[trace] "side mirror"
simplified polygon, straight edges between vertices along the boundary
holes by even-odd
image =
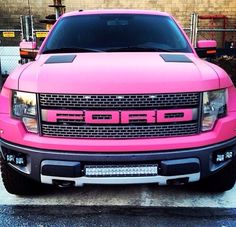
[[[21,41],[23,42],[20,42],[20,57],[24,59],[36,60],[35,59],[36,57],[38,52],[37,47],[37,46],[36,42],[32,42],[32,41],[29,42],[25,41]]]
[[[217,42],[214,40],[201,40],[197,42],[197,46],[196,51],[199,57],[202,58],[211,57],[215,57],[216,53]]]

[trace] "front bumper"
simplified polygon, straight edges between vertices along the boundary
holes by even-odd
[[[5,159],[7,154],[11,153],[24,154],[27,158],[27,166],[21,166],[10,164],[13,168],[31,178],[40,182],[51,184],[55,181],[65,181],[72,182],[76,186],[80,186],[84,184],[120,184],[149,183],[168,184],[168,182],[180,179],[189,182],[197,181],[208,176],[213,174],[226,166],[231,160],[227,160],[216,164],[213,160],[215,152],[229,151],[233,151],[233,157],[235,160],[236,154],[236,138],[233,139],[213,145],[191,149],[172,150],[164,151],[141,152],[127,153],[117,153],[67,152],[42,149],[37,149],[13,144],[4,140],[0,140],[1,146],[1,152],[4,159]],[[124,177],[89,177],[84,175],[83,170],[83,166],[88,165],[119,165],[142,164],[148,164],[150,163],[154,163],[158,164],[158,176]],[[67,168],[71,163],[80,164],[82,171],[79,175],[73,175],[74,169],[72,168],[71,172],[65,174],[60,171],[56,174],[45,173],[41,172],[48,162],[54,167],[56,172],[60,166]],[[163,170],[167,167],[167,171]]]

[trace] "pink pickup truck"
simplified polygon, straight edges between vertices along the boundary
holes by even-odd
[[[66,13],[58,20],[41,46],[34,61],[20,66],[9,76],[2,89],[0,97],[0,121],[1,167],[3,182],[8,192],[15,194],[27,194],[39,192],[40,188],[46,184],[62,186],[81,186],[85,184],[133,184],[154,183],[160,185],[185,184],[195,182],[205,191],[227,191],[235,185],[236,176],[236,90],[232,82],[224,70],[199,58],[196,51],[191,45],[186,35],[171,15],[154,11],[130,10],[107,10],[81,11]],[[198,41],[198,50],[203,56],[215,52],[216,41]],[[22,52],[26,57],[28,50],[36,47],[35,43],[22,42],[21,46]],[[32,53],[28,58],[33,58]]]

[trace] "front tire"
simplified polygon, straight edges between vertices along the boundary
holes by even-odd
[[[15,170],[10,166],[1,158],[1,172],[3,183],[8,193],[9,192],[10,194],[21,195],[30,195],[39,194],[42,190],[42,185],[39,183],[29,178],[22,175]]]
[[[233,188],[235,184],[236,180],[236,161],[234,158],[234,160],[221,170],[213,175],[206,178],[197,183],[201,190],[209,192],[222,192],[227,191]]]

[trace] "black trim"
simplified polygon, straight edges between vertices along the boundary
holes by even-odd
[[[203,112],[203,94],[201,91],[200,96],[199,102],[198,117],[198,132],[200,133],[202,128],[202,124]]]
[[[57,165],[53,165],[47,164],[42,166],[42,175],[54,176],[61,177],[80,177],[81,175],[81,166],[79,162],[66,162],[62,163],[58,162]]]
[[[195,48],[197,55],[198,53],[199,58],[215,57],[216,57],[216,49],[215,47],[212,48]],[[215,51],[214,53],[208,53],[208,51]]]
[[[42,120],[42,116],[40,115],[42,115],[40,105],[39,94],[36,94],[36,98],[37,102],[36,101],[37,109],[37,114],[38,128],[38,132],[41,137],[42,134],[42,123],[41,125]]]
[[[154,150],[137,152],[115,152],[111,153],[107,152],[95,152],[91,151],[87,152],[79,151],[73,151],[51,150],[41,149],[30,147],[20,145],[16,144],[0,139],[0,143],[1,147],[5,147],[9,149],[16,150],[20,152],[31,152],[35,154],[49,154],[67,156],[78,156],[81,161],[110,161],[119,159],[119,161],[130,161],[151,160],[155,160],[156,156],[160,156],[166,159],[171,159],[167,157],[171,154],[179,154],[184,157],[186,153],[204,152],[216,150],[220,150],[224,148],[229,147],[236,146],[236,137],[223,142],[207,146],[187,149],[178,149],[162,150],[158,151]]]
[[[200,164],[198,159],[194,158],[189,158],[187,159],[169,160],[161,161],[160,167],[161,171],[161,175],[167,176],[180,175],[191,174],[200,172]]]
[[[214,152],[220,152],[226,149],[234,152],[234,158],[236,155],[236,137],[224,142],[212,145],[190,149],[170,150],[160,151],[134,152],[127,153],[121,152],[115,153],[105,153],[83,152],[79,152],[51,150],[38,149],[16,145],[0,139],[1,149],[2,154],[9,152],[18,152],[23,153],[27,155],[31,161],[31,170],[30,177],[36,180],[40,181],[40,175],[41,163],[43,160],[76,161],[81,163],[81,165],[86,164],[114,164],[121,163],[125,164],[130,163],[136,164],[152,162],[154,161],[157,163],[161,161],[168,160],[195,158],[199,159],[200,165],[201,178],[207,177],[217,171],[229,164],[230,160],[220,163],[215,164],[212,159]]]

